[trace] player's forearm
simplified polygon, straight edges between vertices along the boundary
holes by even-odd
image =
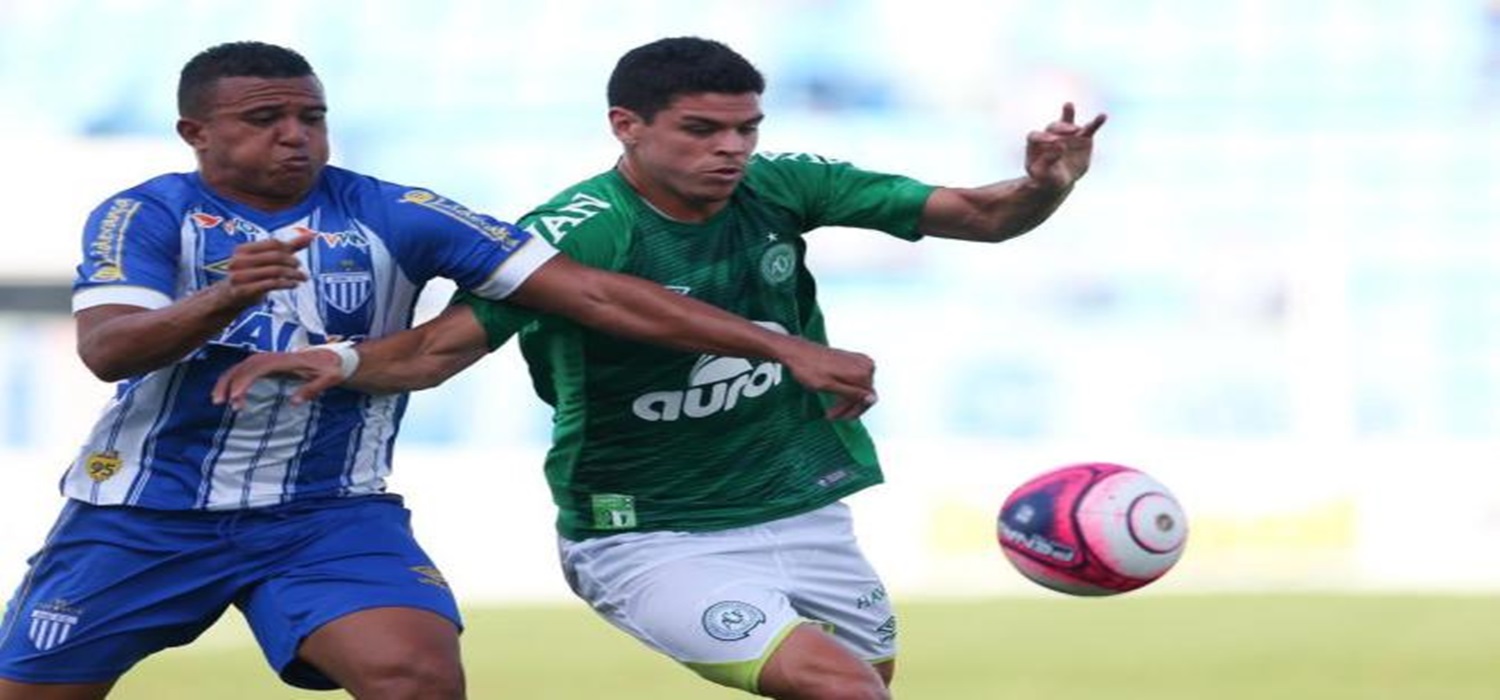
[[[78,354],[86,366],[102,381],[118,381],[170,365],[186,356],[220,333],[243,309],[244,305],[231,302],[217,285],[163,308],[150,310],[118,305],[108,305],[86,309],[77,313],[78,335]]]
[[[359,363],[355,373],[343,382],[344,386],[369,393],[389,393],[419,390],[437,386],[486,355],[489,350],[483,330],[466,306],[451,306],[436,318],[416,328],[357,345]]]
[[[555,257],[538,270],[508,298],[509,302],[566,318],[599,331],[639,341],[688,351],[758,358],[774,358],[787,347],[784,337],[712,305],[670,292],[656,283],[583,265],[561,255]]]
[[[940,188],[930,197],[919,224],[921,230],[928,235],[984,242],[1000,242],[1030,231],[1046,221],[1063,203],[1071,191],[1071,187],[1060,188],[1043,185],[1027,176],[976,188]]]
[[[577,303],[559,311],[576,321],[607,333],[682,350],[749,358],[780,358],[795,341],[712,305],[668,291],[659,285],[632,277],[596,271],[593,285],[576,299]]]

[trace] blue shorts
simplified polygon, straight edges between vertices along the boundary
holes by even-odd
[[[0,621],[0,678],[33,683],[91,683],[116,679],[149,654],[193,641],[232,604],[243,612],[269,662],[289,685],[313,689],[336,689],[337,684],[295,656],[301,642],[322,625],[362,609],[403,606],[432,611],[462,626],[455,600],[442,577],[412,536],[409,513],[395,495],[304,502],[243,511],[160,511],[130,507],[100,507],[70,500],[41,550],[29,560],[30,568]]]

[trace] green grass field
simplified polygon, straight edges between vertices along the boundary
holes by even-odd
[[[1220,700],[1493,700],[1500,696],[1500,596],[1214,596],[1144,595],[1113,599],[1013,598],[968,602],[913,602],[898,607],[902,648],[894,694],[904,700],[997,700],[1001,699]],[[733,698],[750,696],[704,683],[682,668],[641,648],[578,604],[554,607],[473,609],[468,612],[469,629],[464,638],[471,699],[523,700]],[[121,700],[221,700],[343,697],[342,693],[299,692],[280,684],[268,669],[236,614],[230,616],[195,645],[154,656],[125,678],[112,697]]]

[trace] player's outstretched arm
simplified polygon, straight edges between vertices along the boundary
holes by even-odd
[[[1074,104],[1066,103],[1058,120],[1047,125],[1044,130],[1028,133],[1025,161],[1026,176],[975,188],[939,188],[930,196],[918,226],[926,235],[974,241],[999,242],[1027,232],[1044,222],[1065,200],[1076,182],[1086,174],[1090,166],[1094,135],[1107,119],[1102,113],[1083,125],[1076,124]]]
[[[231,367],[217,381],[212,394],[215,404],[229,403],[236,408],[243,408],[246,396],[256,381],[267,376],[293,377],[304,381],[290,398],[297,405],[311,400],[333,386],[339,385],[371,393],[390,393],[435,387],[484,356],[489,350],[485,333],[470,307],[458,303],[448,307],[436,317],[414,328],[351,347],[335,350],[328,346],[318,346],[295,352],[258,353]]]
[[[219,333],[245,309],[257,303],[273,290],[293,288],[307,278],[296,257],[296,252],[310,245],[312,238],[309,234],[290,241],[263,240],[237,246],[230,260],[226,278],[203,290],[163,308],[150,310],[130,305],[107,304],[78,311],[75,318],[78,334],[77,351],[84,364],[102,381],[118,381],[163,367],[179,360]]]
[[[656,283],[583,265],[559,254],[532,274],[507,301],[562,316],[607,333],[683,350],[737,357],[771,359],[784,363],[801,385],[816,391],[833,393],[839,400],[827,415],[835,419],[856,417],[876,401],[873,384],[874,362],[865,355],[831,348],[761,327],[712,305],[668,291]]]

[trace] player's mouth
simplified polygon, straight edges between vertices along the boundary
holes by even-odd
[[[738,181],[741,177],[743,173],[743,169],[738,167],[723,167],[709,170],[705,172],[705,177],[711,181],[720,182],[731,182]]]

